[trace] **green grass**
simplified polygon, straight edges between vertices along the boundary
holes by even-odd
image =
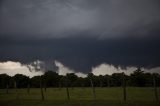
[[[47,106],[59,105],[60,106],[104,106],[108,105],[109,106],[160,106],[160,103],[159,103],[155,101],[154,90],[153,88],[146,88],[128,87],[127,90],[127,100],[125,103],[123,100],[123,92],[122,88],[117,88],[119,87],[113,88],[115,87],[111,88],[96,88],[96,100],[94,100],[92,93],[92,89],[90,88],[79,88],[69,89],[70,95],[70,101],[67,100],[66,91],[65,87],[61,89],[57,88],[49,88],[48,87],[47,92],[44,92],[45,100],[43,101],[41,100],[41,96],[40,89],[36,88],[31,88],[30,90],[30,94],[27,94],[27,89],[18,89],[18,94],[14,89],[10,89],[8,94],[7,95],[5,89],[0,89],[0,106]],[[160,94],[159,92],[159,96],[160,98]]]

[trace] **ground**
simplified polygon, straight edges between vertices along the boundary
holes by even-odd
[[[63,106],[107,106],[105,105],[112,106],[160,106],[160,103],[155,101],[154,90],[153,88],[146,88],[128,87],[127,90],[127,102],[123,101],[123,89],[119,87],[113,87],[109,88],[105,87],[103,88],[96,88],[96,99],[93,98],[92,89],[90,88],[69,88],[70,96],[70,100],[67,99],[66,90],[65,88],[60,88],[62,89],[56,88],[48,88],[46,92],[44,92],[45,100],[43,101],[41,100],[41,96],[40,89],[38,88],[32,88],[31,87],[29,95],[27,92],[27,89],[18,89],[17,94],[15,89],[9,89],[9,94],[6,94],[6,90],[4,89],[0,89],[0,106],[55,106],[53,105]],[[159,90],[158,94],[160,98],[160,89],[158,89]]]

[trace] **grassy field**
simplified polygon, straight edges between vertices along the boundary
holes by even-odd
[[[72,89],[72,88],[69,89],[70,95],[70,100],[67,100],[66,91],[65,87],[61,89],[57,88],[49,88],[48,87],[47,92],[44,92],[45,100],[43,101],[41,100],[41,96],[40,89],[36,88],[32,88],[31,87],[29,95],[27,92],[27,89],[18,89],[18,90],[17,94],[16,91],[14,89],[10,89],[8,94],[6,94],[6,90],[4,89],[0,89],[0,106],[47,106],[55,106],[53,105],[63,106],[107,106],[105,105],[112,106],[160,106],[160,103],[159,103],[155,101],[154,90],[153,88],[144,88],[128,87],[127,90],[127,100],[125,103],[123,100],[123,92],[122,88],[115,87],[117,88],[96,88],[96,100],[94,100],[91,88],[76,88]],[[160,98],[160,94],[159,92],[159,96]]]

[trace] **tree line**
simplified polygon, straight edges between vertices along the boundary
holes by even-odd
[[[58,73],[52,71],[48,71],[43,74],[45,75],[39,76],[35,76],[31,78],[30,78],[27,76],[21,74],[17,74],[14,76],[12,76],[12,77],[6,74],[0,74],[0,87],[1,89],[8,88],[15,88],[16,85],[16,88],[26,88],[30,87],[35,88],[40,88],[42,85],[46,90],[46,88],[51,87],[60,87],[58,88],[65,87],[88,87],[92,86],[97,87],[119,87],[124,85],[124,78],[125,80],[125,84],[126,86],[145,87],[151,87],[155,85],[154,83],[156,83],[156,86],[160,86],[160,74],[154,73],[155,74],[148,73],[144,73],[139,67],[138,69],[133,72],[133,73],[129,75],[125,75],[124,73],[115,73],[111,75],[102,75],[96,76],[91,73],[88,73],[87,77],[84,78],[80,77],[79,77],[73,73],[68,73],[66,76],[58,75]]]

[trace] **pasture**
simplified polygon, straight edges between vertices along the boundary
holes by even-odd
[[[55,105],[62,106],[108,106],[155,106],[160,106],[160,103],[156,101],[154,93],[154,89],[149,87],[127,87],[127,102],[123,101],[123,89],[120,87],[111,87],[109,88],[105,87],[103,88],[95,88],[96,95],[96,99],[94,99],[91,88],[69,88],[69,90],[70,100],[67,99],[66,88],[47,88],[46,93],[43,89],[44,93],[44,101],[41,100],[41,92],[40,88],[31,88],[29,93],[27,93],[27,89],[9,89],[9,93],[7,94],[5,89],[0,89],[0,106],[53,106]],[[160,98],[160,90],[158,87],[158,95]]]

